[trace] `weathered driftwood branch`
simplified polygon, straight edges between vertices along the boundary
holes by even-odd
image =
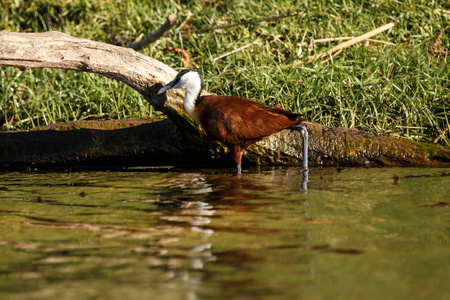
[[[168,32],[174,26],[178,23],[176,16],[177,15],[168,15],[166,18],[166,22],[159,28],[155,31],[144,37],[140,40],[125,47],[130,48],[135,50],[139,50],[148,44],[154,42]]]
[[[164,95],[156,95],[157,91],[165,84],[170,81],[176,76],[177,72],[168,66],[156,60],[130,49],[99,42],[74,37],[58,32],[30,33],[0,32],[0,66],[9,66],[18,68],[23,71],[34,68],[54,68],[95,73],[123,82],[135,89],[157,110],[165,114],[180,126],[186,127],[186,130],[192,129],[192,121],[184,111],[180,100],[185,94],[180,91],[170,91]]]
[[[0,66],[9,66],[18,68],[23,71],[34,68],[54,68],[95,73],[124,82],[139,92],[158,110],[170,116],[177,116],[183,113],[180,103],[180,96],[175,93],[168,93],[167,100],[163,97],[155,97],[157,90],[164,84],[172,80],[177,72],[165,64],[130,49],[85,39],[76,38],[59,32],[30,33],[0,32]]]
[[[132,164],[149,165],[214,162],[221,161],[229,163],[225,148],[203,134],[182,109],[183,91],[172,90],[162,96],[155,96],[160,87],[173,79],[176,74],[174,70],[158,61],[129,49],[84,39],[75,38],[58,32],[36,33],[22,33],[0,32],[0,66],[10,66],[25,70],[33,68],[56,68],[95,73],[124,82],[139,92],[158,110],[167,115],[170,119],[157,122],[145,119],[118,121],[81,121],[55,125],[25,132],[0,132],[0,167],[61,165],[88,164],[114,165],[119,157],[122,165]],[[310,165],[326,165],[357,166],[374,164],[389,165],[440,165],[450,162],[450,149],[444,147],[417,143],[372,134],[344,128],[331,128],[309,123],[308,128],[310,135]],[[265,140],[248,149],[246,157],[247,161],[281,164],[294,164],[299,162],[301,158],[300,134],[284,131]]]

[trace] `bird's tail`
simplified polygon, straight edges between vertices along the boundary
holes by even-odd
[[[297,120],[297,125],[296,123],[295,127],[299,126],[302,126],[308,119],[303,116],[304,115],[298,114],[294,114],[294,116],[295,116]]]

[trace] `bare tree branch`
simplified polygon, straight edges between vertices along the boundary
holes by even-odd
[[[302,15],[306,15],[306,13],[302,12],[298,12],[296,13],[292,13],[284,15],[253,20],[249,20],[231,24],[217,26],[209,28],[199,29],[193,30],[189,30],[178,32],[181,34],[186,35],[184,34],[195,33],[212,31],[214,30],[226,28],[237,26],[252,24],[267,21],[277,20],[280,19],[294,17]]]
[[[155,41],[167,33],[174,26],[178,23],[176,16],[177,15],[169,15],[165,18],[167,19],[165,23],[159,28],[155,31],[146,36],[139,41],[129,45],[125,47],[127,48],[131,48],[135,50],[139,50],[148,44],[153,42]]]

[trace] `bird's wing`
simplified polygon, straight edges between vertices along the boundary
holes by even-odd
[[[203,110],[201,119],[202,125],[207,132],[220,141],[229,144],[234,144],[251,143],[282,130],[298,124],[299,122],[296,115],[278,108],[271,108],[249,99],[237,97],[225,96],[205,96]]]

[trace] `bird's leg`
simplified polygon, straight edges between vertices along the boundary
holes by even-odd
[[[303,141],[303,152],[302,167],[303,179],[301,183],[301,188],[303,193],[307,193],[308,173],[309,173],[308,166],[308,132],[305,126],[299,126],[298,129],[302,135]]]
[[[299,130],[302,135],[303,139],[303,153],[302,168],[304,171],[308,171],[308,132],[305,126],[299,126]]]
[[[245,149],[239,145],[233,144],[229,145],[227,145],[227,146],[232,154],[232,155],[237,167],[237,173],[240,174],[241,174],[242,169],[241,168],[242,156]]]

